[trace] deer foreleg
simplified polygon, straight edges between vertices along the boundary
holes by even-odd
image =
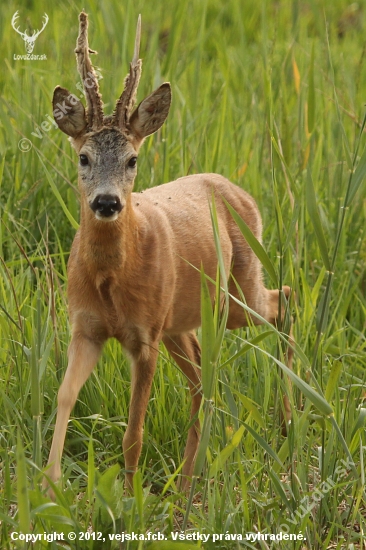
[[[69,361],[63,382],[58,393],[58,409],[54,434],[48,462],[47,476],[55,483],[61,477],[61,460],[69,417],[78,396],[80,390],[91,373],[99,358],[102,348],[102,343],[95,342],[79,334],[75,334],[73,337],[69,347]],[[50,493],[53,496],[52,490]]]

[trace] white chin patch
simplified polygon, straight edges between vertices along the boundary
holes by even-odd
[[[117,220],[119,213],[117,212],[113,213],[113,215],[108,217],[104,216],[103,216],[98,212],[96,212],[95,215],[96,219],[103,222],[112,222],[116,220]]]

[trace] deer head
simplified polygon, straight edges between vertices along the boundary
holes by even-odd
[[[49,19],[48,15],[45,13],[43,17],[43,25],[41,29],[33,32],[32,36],[28,36],[27,31],[21,32],[18,27],[15,26],[17,20],[19,16],[19,12],[17,10],[13,16],[11,24],[14,29],[17,33],[21,35],[22,39],[25,41],[25,45],[27,53],[32,53],[34,48],[35,42],[39,35],[43,31],[47,24]]]
[[[75,51],[78,71],[82,80],[86,99],[86,110],[80,100],[66,89],[59,86],[54,89],[53,104],[53,114],[60,129],[69,136],[72,144],[79,156],[79,183],[82,199],[91,209],[98,221],[115,221],[122,211],[132,190],[135,177],[138,151],[145,137],[154,133],[161,127],[167,117],[171,101],[171,88],[169,83],[164,83],[145,99],[133,111],[141,70],[142,62],[139,58],[139,51],[141,28],[141,18],[138,19],[134,53],[129,72],[125,79],[123,92],[117,101],[113,114],[104,116],[102,99],[99,89],[98,80],[88,54],[97,53],[90,49],[88,43],[88,17],[83,11],[79,17],[79,34]]]

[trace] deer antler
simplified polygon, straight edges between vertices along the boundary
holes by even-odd
[[[47,14],[45,13],[43,17],[44,18],[44,22],[42,28],[39,30],[34,32],[32,37],[37,38],[42,31],[43,31],[47,24],[49,20],[49,18]]]
[[[21,35],[23,39],[28,36],[26,32],[23,32],[18,29],[20,28],[15,26],[16,22],[19,17],[19,11],[17,10],[13,15],[11,23],[14,30]]]
[[[141,33],[141,15],[139,15],[137,25],[133,60],[130,64],[130,70],[125,79],[124,84],[124,89],[116,104],[114,115],[114,124],[120,128],[128,131],[129,120],[133,106],[135,105],[137,90],[141,74],[142,66],[142,61],[139,57],[139,53]]]
[[[97,77],[88,54],[97,53],[96,51],[89,49],[88,40],[88,15],[82,11],[79,16],[79,34],[75,51],[77,59],[77,65],[78,71],[82,80],[85,92],[87,104],[87,115],[88,127],[93,130],[99,129],[103,124],[103,105],[98,83]]]

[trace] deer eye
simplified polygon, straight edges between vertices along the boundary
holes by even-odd
[[[89,164],[89,161],[87,156],[83,154],[82,154],[80,155],[79,156],[80,164],[83,166],[85,166]]]
[[[133,157],[130,159],[129,160],[127,164],[129,168],[133,168],[136,167],[137,161],[137,157]]]

